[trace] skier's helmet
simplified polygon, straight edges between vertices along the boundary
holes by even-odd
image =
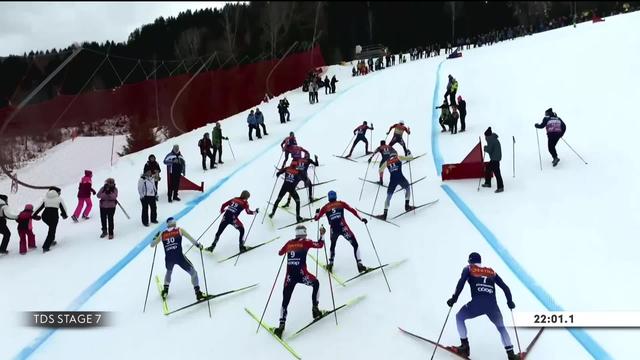
[[[250,196],[250,195],[249,191],[245,190],[244,189],[241,193],[240,198],[245,199],[245,200],[249,198]]]
[[[296,237],[306,237],[307,235],[307,230],[305,226],[303,225],[298,225],[297,227],[296,225],[295,231]]]
[[[293,137],[294,136],[294,132],[292,131],[288,134]]]
[[[332,190],[328,192],[328,199],[331,203],[332,202],[337,200],[337,195],[335,191]]]
[[[174,227],[176,226],[176,222],[175,218],[171,217],[169,217],[166,221],[168,227]]]
[[[363,125],[367,125],[368,124],[367,121],[363,121]]]
[[[476,252],[473,252],[469,254],[468,261],[471,264],[477,263],[481,263],[481,258],[480,254]]]

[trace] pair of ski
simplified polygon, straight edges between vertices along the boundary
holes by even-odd
[[[453,351],[454,346],[446,346],[439,344],[436,342],[413,333],[398,327],[400,331],[412,337],[429,343],[454,355],[458,358],[470,360],[471,358],[458,353],[454,349]],[[530,352],[542,333],[545,328],[541,328],[537,333],[533,339],[526,348],[524,352],[519,354],[520,359],[524,360]]]
[[[410,162],[426,155],[426,153],[422,153],[424,154],[421,154],[403,162],[403,164],[405,164],[410,163]],[[380,163],[380,161],[376,160],[374,161],[371,162],[373,163]],[[410,154],[409,156],[411,156]]]
[[[346,280],[344,280],[336,275],[333,271],[329,271],[324,263],[309,253],[307,254],[323,269],[328,272],[333,279],[339,284],[344,287],[350,282],[360,278],[372,272],[379,270],[383,268],[392,268],[402,264],[408,260],[407,258],[394,262],[384,264],[380,266],[369,268],[365,271]]]
[[[163,286],[162,285],[159,276],[156,276],[156,282],[160,296],[162,300],[163,308],[163,315],[167,316],[186,309],[204,302],[227,295],[228,295],[246,290],[256,287],[259,284],[255,284],[236,289],[231,290],[216,294],[209,294],[203,299],[190,304],[184,306],[172,311],[169,310],[167,300],[162,295]]]
[[[225,258],[218,261],[218,263],[221,263],[235,258],[250,251],[268,244],[280,238],[280,236],[278,236],[274,238],[264,242],[251,246],[246,246],[246,250],[242,252],[239,252],[235,254]],[[209,254],[213,254],[213,251],[204,250],[202,251]]]
[[[320,321],[324,318],[342,309],[352,306],[361,301],[366,297],[364,296],[359,296],[337,307],[333,310],[328,310],[322,311],[322,315],[300,329],[287,338],[288,341],[296,337],[305,330],[316,323]],[[264,322],[265,321],[260,322],[260,318],[250,310],[247,308],[244,310],[263,328],[267,331],[287,350],[297,359],[301,359],[301,357],[285,340],[277,336],[274,331],[276,327],[271,326]]]
[[[331,179],[333,180],[324,181],[316,183],[313,183],[312,186],[314,187],[322,185],[336,181],[336,179]],[[306,184],[304,187],[297,187],[296,190],[302,190],[307,188]]]
[[[388,185],[380,184],[380,182],[367,179],[359,178],[357,179],[368,182],[372,184],[378,185],[383,187],[388,188]],[[409,184],[409,186],[412,186],[417,183],[427,178],[425,176]],[[395,193],[404,189],[401,188],[399,189],[398,189],[393,193]]]
[[[438,202],[439,200],[440,199],[436,199],[436,200],[416,206],[412,209],[403,212],[391,218],[391,220],[397,219],[398,218],[410,212],[412,212],[421,208],[424,207],[432,205]],[[401,227],[400,226],[391,221],[382,219],[381,216],[383,215],[374,215],[364,211],[357,209],[360,212],[372,218],[388,223],[397,227]]]

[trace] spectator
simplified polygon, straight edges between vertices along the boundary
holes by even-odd
[[[149,226],[149,208],[151,213],[151,223],[157,224],[157,207],[156,203],[157,195],[157,190],[153,181],[151,171],[146,171],[141,177],[138,182],[138,190],[142,206],[142,212],[141,219],[144,226]]]
[[[332,94],[335,93],[336,89],[336,84],[338,81],[335,75],[333,75],[330,83],[331,87],[331,92]]]
[[[330,81],[328,77],[328,75],[326,75],[324,81],[323,80],[323,85],[325,89],[325,95],[329,94],[330,92]]]
[[[216,123],[212,132],[213,155],[214,165],[215,163],[216,153],[218,156],[218,164],[224,164],[221,158],[222,154],[222,140],[228,140],[228,137],[223,137],[220,122],[216,122]]]
[[[157,163],[155,155],[151,154],[150,156],[149,154],[148,160],[144,167],[143,172],[145,172],[149,170],[151,171],[153,180],[154,180],[156,189],[158,189],[158,184],[161,179],[159,173],[160,175],[161,170],[159,164]]]
[[[7,219],[13,220],[17,220],[18,216],[12,212],[10,210],[8,206],[8,199],[7,195],[0,195],[0,233],[3,237],[2,243],[0,245],[0,254],[8,254],[7,248],[10,240],[11,234],[10,230],[7,226]]]
[[[352,70],[352,77],[353,77],[357,76],[357,72],[355,67],[353,67]]]
[[[255,115],[257,124],[261,127],[265,136],[268,135],[265,124],[264,123],[264,117],[263,113],[258,109],[260,108],[256,108],[256,110]]]
[[[95,195],[96,191],[92,187],[92,171],[88,170],[85,170],[84,175],[81,179],[78,188],[78,203],[73,215],[71,217],[74,222],[78,222],[78,218],[80,215],[85,204],[87,205],[82,215],[82,219],[89,219],[88,216],[92,208],[91,194]]]
[[[253,141],[252,134],[253,130],[257,131],[256,132],[257,139],[261,139],[261,135],[260,130],[258,126],[257,119],[255,115],[253,110],[251,110],[249,116],[248,114],[247,120],[249,131],[248,133],[250,142],[251,141]]]
[[[310,85],[310,89],[309,93],[310,97],[310,104],[314,104],[314,103],[318,102],[318,85],[316,81],[312,81],[312,82]]]
[[[17,220],[18,224],[18,232],[20,240],[20,254],[23,255],[27,253],[27,245],[29,249],[33,249],[37,248],[35,241],[35,235],[32,228],[32,218],[37,220],[41,217],[34,217],[33,212],[33,204],[27,204],[22,212],[18,216]]]
[[[458,103],[458,107],[460,115],[460,119],[461,127],[460,132],[464,132],[466,128],[465,120],[467,112],[466,107],[466,102],[460,95],[457,97]]]
[[[117,204],[118,191],[113,178],[107,178],[102,188],[98,192],[97,196],[100,200],[100,209],[101,227],[102,231],[100,238],[108,236],[109,240],[114,238],[114,216]]]
[[[456,93],[458,88],[458,83],[456,79],[452,77],[449,73],[448,78],[447,90],[444,96],[445,100],[447,100],[447,96],[449,96],[449,103],[451,106],[456,105],[455,98]]]
[[[185,161],[181,154],[179,150],[179,145],[175,144],[173,147],[171,152],[165,157],[164,162],[168,169],[168,183],[169,187],[168,194],[168,200],[170,203],[174,200],[178,201],[182,200],[178,196],[179,187],[181,178],[181,176],[186,174],[185,170],[186,166]]]
[[[289,101],[287,100],[286,95],[283,99],[283,103],[285,111],[286,117],[286,121],[289,122],[290,120],[290,113],[288,109],[290,105]]]
[[[55,246],[57,244],[55,238],[60,215],[63,219],[67,219],[67,211],[65,203],[60,196],[61,192],[61,189],[57,187],[50,187],[34,214],[36,218],[42,210],[43,211],[42,220],[48,227],[48,232],[45,241],[42,246],[43,252],[48,252],[51,246]]]
[[[492,132],[491,126],[484,132],[486,143],[487,143],[484,147],[484,151],[489,154],[490,160],[485,169],[485,181],[481,186],[491,188],[491,180],[492,174],[495,175],[497,183],[497,188],[496,193],[500,193],[504,191],[503,181],[500,170],[501,152],[501,145],[498,139],[498,135]]]
[[[283,124],[286,123],[285,116],[285,107],[283,101],[284,100],[280,100],[278,106],[278,110],[280,118],[280,122]]]
[[[445,124],[449,124],[449,118],[451,115],[449,109],[449,107],[445,99],[442,104],[441,106],[435,108],[437,109],[441,109],[441,114],[439,118],[439,124],[441,125],[442,131],[440,132],[446,132],[447,130],[445,126]]]
[[[451,134],[457,134],[457,125],[459,117],[459,114],[457,110],[457,106],[456,105],[452,105],[452,109],[450,119],[450,128]]]
[[[202,159],[202,166],[203,170],[207,171],[206,162],[207,158],[209,158],[210,165],[210,169],[216,168],[215,161],[212,151],[213,146],[208,133],[203,134],[203,138],[198,141],[198,145]]]

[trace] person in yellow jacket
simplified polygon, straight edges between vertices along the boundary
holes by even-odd
[[[456,95],[458,88],[458,83],[456,79],[451,75],[449,73],[448,78],[447,90],[444,95],[444,99],[447,100],[447,96],[449,96],[449,105],[453,106],[456,105],[457,107],[456,100]]]

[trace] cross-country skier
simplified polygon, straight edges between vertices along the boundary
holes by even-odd
[[[259,209],[252,211],[249,206],[248,199],[250,195],[249,191],[243,190],[240,196],[231,199],[221,205],[220,213],[224,213],[223,218],[215,235],[213,243],[205,250],[212,252],[216,246],[220,236],[227,226],[230,225],[234,226],[239,232],[239,251],[242,252],[246,251],[244,244],[244,227],[242,223],[238,218],[242,211],[246,211],[250,215],[254,215],[258,213]]]
[[[315,166],[319,166],[318,158],[315,154],[315,161],[310,159],[311,158],[307,156],[300,159],[296,159],[292,160],[291,165],[296,167],[296,168],[300,173],[300,180],[304,183],[308,190],[309,202],[313,202],[313,181],[309,178],[308,173],[308,169],[311,164]],[[288,207],[292,198],[289,193],[288,199],[284,205],[284,207]]]
[[[364,123],[353,130],[353,134],[358,136],[355,139],[351,149],[349,153],[345,158],[350,158],[355,147],[361,140],[365,143],[365,149],[366,155],[372,154],[369,150],[368,141],[366,137],[366,130],[374,130],[373,124],[369,127],[366,120],[362,122]]]
[[[393,130],[394,134],[388,146],[392,146],[398,142],[403,148],[406,157],[412,153],[407,149],[404,141],[402,137],[405,131],[410,135],[410,129],[404,125],[404,121],[400,121],[400,122],[391,126],[388,130],[387,135]]]
[[[545,116],[540,124],[535,124],[534,126],[539,129],[546,128],[548,140],[548,150],[551,155],[553,159],[552,163],[554,167],[557,165],[560,160],[557,155],[557,152],[555,148],[558,142],[562,137],[566,131],[566,126],[564,122],[557,115],[551,108],[550,108],[545,111]]]
[[[450,347],[450,349],[464,356],[470,356],[470,350],[465,321],[483,315],[487,315],[500,333],[502,342],[507,354],[509,360],[521,359],[519,355],[514,354],[513,347],[510,337],[504,325],[502,315],[496,301],[496,290],[495,285],[497,285],[504,291],[509,309],[514,309],[515,305],[509,288],[500,277],[492,268],[481,266],[481,257],[478,253],[474,252],[468,256],[468,265],[464,267],[453,296],[447,301],[447,305],[451,307],[455,304],[467,281],[470,286],[472,300],[461,308],[456,317],[457,326],[462,345],[458,347]]]
[[[416,208],[409,204],[410,200],[411,192],[410,184],[404,176],[402,172],[402,161],[411,160],[414,158],[410,156],[408,157],[395,155],[394,153],[386,162],[382,163],[388,168],[390,175],[390,180],[387,191],[387,195],[384,206],[385,206],[383,214],[375,217],[384,220],[386,220],[391,199],[397,186],[401,186],[405,191],[405,211],[410,211]],[[381,172],[383,172],[385,168],[381,167]]]
[[[368,269],[362,263],[359,250],[359,246],[355,236],[346,222],[344,210],[349,211],[361,221],[366,224],[367,220],[359,216],[356,210],[343,201],[338,201],[336,192],[332,190],[328,192],[328,198],[329,202],[320,209],[319,209],[314,218],[316,222],[325,214],[330,226],[330,237],[331,241],[329,262],[326,269],[331,273],[335,256],[335,249],[338,237],[342,235],[352,246],[354,251],[354,255],[359,273],[365,272]]]
[[[307,228],[303,225],[297,225],[295,231],[295,238],[287,242],[280,250],[278,254],[281,256],[287,254],[287,269],[283,291],[283,297],[279,327],[273,330],[278,337],[282,337],[285,326],[288,311],[287,310],[294,288],[298,283],[302,283],[313,288],[312,295],[312,315],[314,319],[318,318],[322,316],[322,312],[318,307],[319,280],[307,271],[306,264],[307,253],[309,249],[316,248],[322,248],[324,245],[323,237],[326,231],[323,226],[320,229],[320,237],[317,242],[307,239]]]
[[[281,144],[282,151],[285,153],[285,159],[282,166],[283,167],[285,166],[287,161],[288,161],[289,153],[288,148],[293,145],[297,145],[297,141],[295,137],[294,133],[293,131],[289,133],[289,136],[284,139]]]
[[[166,272],[164,280],[164,287],[161,293],[163,300],[167,298],[173,267],[177,264],[191,276],[191,280],[195,293],[197,301],[206,300],[206,294],[202,293],[200,290],[197,272],[191,262],[184,256],[182,248],[182,238],[184,237],[190,241],[193,245],[202,250],[203,246],[195,240],[184,229],[177,227],[176,221],[173,217],[167,218],[167,229],[162,232],[157,234],[153,241],[151,242],[150,247],[154,247],[161,241],[165,252],[165,260]]]
[[[293,164],[285,168],[281,169],[277,171],[276,176],[281,176],[279,175],[284,174],[284,181],[281,188],[277,198],[273,205],[272,212],[268,215],[271,219],[273,217],[278,207],[278,205],[286,193],[290,194],[296,203],[296,221],[299,222],[304,219],[300,216],[300,199],[298,194],[296,190],[296,187],[300,180],[300,173]]]
[[[372,154],[372,155],[368,160],[369,164],[377,153],[381,153],[381,160],[379,168],[379,184],[382,185],[383,181],[383,170],[385,166],[386,161],[390,158],[391,155],[398,155],[395,149],[389,145],[386,144],[385,140],[381,140],[380,145]]]

